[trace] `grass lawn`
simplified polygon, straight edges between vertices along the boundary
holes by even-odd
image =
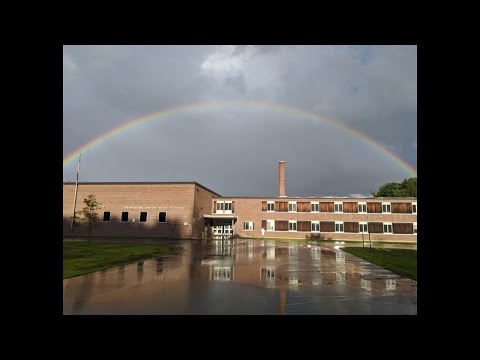
[[[94,272],[151,257],[177,254],[181,252],[181,247],[171,245],[155,244],[146,244],[103,242],[91,241],[89,247],[86,241],[63,241],[63,279]]]
[[[402,276],[415,280],[417,280],[417,251],[408,249],[398,249],[376,248],[372,248],[370,253],[369,248],[345,247],[342,250],[367,261],[375,264]]]

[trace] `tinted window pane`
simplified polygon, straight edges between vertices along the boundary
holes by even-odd
[[[110,212],[104,212],[103,221],[110,221]]]
[[[140,222],[146,222],[147,220],[147,212],[141,212],[140,215]]]
[[[122,222],[127,222],[128,220],[128,212],[122,212],[121,219]]]
[[[164,212],[159,212],[159,219],[158,221],[163,223],[166,222],[166,214],[168,213]]]

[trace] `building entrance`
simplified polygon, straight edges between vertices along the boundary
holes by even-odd
[[[212,227],[213,235],[222,236],[232,236],[233,234],[233,226],[230,224],[224,224],[222,225],[215,225]]]

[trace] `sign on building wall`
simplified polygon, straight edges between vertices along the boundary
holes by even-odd
[[[127,209],[159,209],[163,210],[167,209],[174,210],[185,209],[185,207],[181,206],[125,206],[122,208]]]

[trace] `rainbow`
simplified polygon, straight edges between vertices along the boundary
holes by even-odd
[[[258,109],[269,109],[284,112],[323,123],[344,131],[356,138],[376,149],[411,175],[416,177],[416,170],[406,162],[387,148],[361,132],[347,125],[312,112],[291,106],[263,101],[257,101],[244,100],[240,101],[213,101],[192,103],[184,105],[173,107],[136,118],[125,123],[98,136],[84,145],[67,155],[64,159],[63,166],[67,166],[77,159],[78,153],[84,153],[92,150],[106,141],[130,129],[153,120],[165,118],[169,116],[181,113],[186,113],[204,110],[219,109],[230,107],[238,107]]]

